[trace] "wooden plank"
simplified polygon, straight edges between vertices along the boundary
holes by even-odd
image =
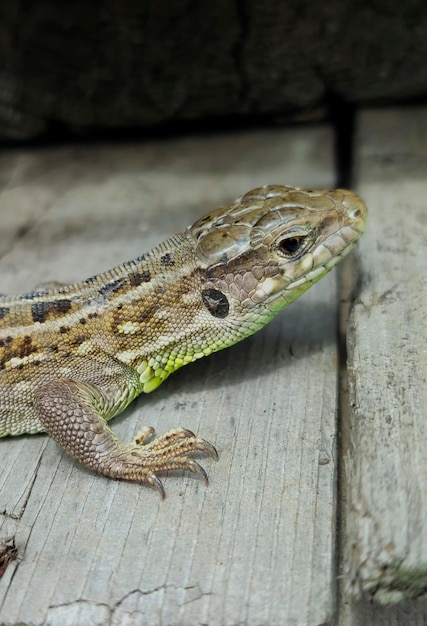
[[[427,396],[427,327],[425,318],[427,307],[427,150],[427,108],[402,109],[364,111],[359,115],[356,149],[357,188],[370,209],[370,222],[359,247],[360,271],[357,298],[350,321],[348,338],[350,401],[349,439],[345,465],[347,478],[345,519],[344,570],[347,591],[354,598],[369,597],[382,604],[390,604],[427,593],[427,422],[426,418]],[[351,622],[348,615],[342,623],[386,624],[427,623],[427,604],[419,603],[416,622],[413,607],[382,615],[381,622],[377,611],[370,621],[366,621],[366,606]]]
[[[331,621],[334,608],[336,382],[336,282],[332,274],[262,332],[247,341],[178,372],[154,394],[140,399],[112,424],[119,437],[128,441],[143,424],[154,424],[158,433],[182,424],[215,443],[220,453],[220,462],[203,461],[211,479],[208,489],[197,477],[171,475],[165,478],[166,500],[162,503],[156,493],[146,487],[111,481],[81,469],[44,436],[0,440],[0,508],[3,512],[1,538],[14,536],[20,559],[8,567],[0,583],[0,622],[43,624],[187,624],[325,624]],[[41,215],[1,260],[1,291],[25,291],[38,282],[56,279],[74,281],[138,255],[207,211],[262,183],[277,182],[320,187],[333,185],[332,138],[329,128],[313,127],[183,139],[124,146],[82,146],[21,152],[16,167],[24,160],[28,169],[16,186],[16,206],[43,192],[47,199]],[[7,199],[0,195],[0,219],[10,210]]]

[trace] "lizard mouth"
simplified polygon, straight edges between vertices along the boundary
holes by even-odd
[[[362,213],[360,219],[352,223],[350,227],[341,229],[330,235],[310,254],[306,255],[300,263],[302,270],[299,277],[284,284],[282,276],[268,279],[263,282],[262,290],[266,296],[264,303],[269,310],[277,312],[298,298],[307,290],[332,270],[353,249],[365,228],[365,213]],[[312,268],[308,269],[311,263]]]

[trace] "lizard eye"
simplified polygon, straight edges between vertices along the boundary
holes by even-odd
[[[278,246],[279,250],[287,257],[292,257],[296,255],[304,246],[307,237],[302,235],[298,236],[293,236],[287,237],[279,241]]]

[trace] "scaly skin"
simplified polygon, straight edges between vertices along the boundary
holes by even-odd
[[[17,297],[0,297],[0,436],[47,431],[69,454],[86,466],[107,476],[149,483],[164,494],[157,474],[172,469],[190,470],[206,476],[204,470],[186,454],[197,449],[216,457],[214,446],[181,427],[147,443],[153,431],[147,428],[129,444],[119,442],[106,422],[119,413],[140,393],[153,391],[173,372],[184,365],[229,346],[254,333],[334,267],[351,249],[364,230],[367,213],[365,205],[357,195],[348,191],[304,191],[284,186],[268,186],[253,190],[229,206],[217,209],[199,220],[184,232],[172,237],[147,254],[78,284],[34,292]]]

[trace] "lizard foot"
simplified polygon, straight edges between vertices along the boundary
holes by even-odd
[[[119,441],[110,428],[98,409],[104,400],[100,390],[91,385],[70,379],[56,379],[39,388],[35,395],[35,407],[46,430],[69,454],[89,468],[109,477],[145,483],[153,487],[164,497],[163,485],[156,475],[171,470],[190,471],[199,475],[207,482],[206,472],[196,461],[188,457],[188,453],[199,451],[217,459],[218,455],[214,447],[203,439],[197,437],[189,430],[181,428],[171,430],[149,442],[146,440],[155,433],[150,427],[144,429],[128,444]]]
[[[199,475],[208,483],[208,478],[204,469],[194,460],[185,455],[190,452],[200,451],[217,460],[218,454],[214,446],[205,440],[197,437],[190,430],[183,428],[173,429],[147,443],[147,439],[154,435],[154,428],[146,427],[134,438],[133,443],[126,447],[125,456],[129,464],[138,467],[147,467],[145,481],[158,491],[162,498],[165,496],[163,486],[156,473],[172,470],[190,471]]]

